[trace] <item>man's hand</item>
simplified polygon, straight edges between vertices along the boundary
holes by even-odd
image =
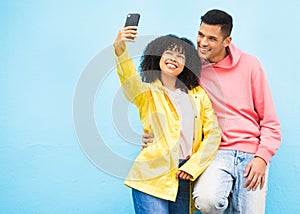
[[[146,144],[154,142],[153,141],[154,136],[151,134],[143,133],[142,136],[142,143],[143,141],[142,149],[146,148],[148,145]]]
[[[148,145],[148,144],[153,142],[154,135],[152,134],[143,133],[142,136],[142,143],[143,141],[142,149],[146,148]],[[179,170],[178,170],[176,174],[176,179],[191,180],[189,179],[194,178],[191,175],[183,171]]]
[[[176,179],[190,180],[192,177],[191,175],[183,171],[179,170],[178,170],[176,174]]]
[[[255,191],[259,185],[261,190],[262,189],[265,183],[265,174],[267,165],[265,161],[261,158],[259,157],[255,157],[248,165],[244,173],[244,176],[248,178],[247,179],[244,185],[245,189],[246,187],[248,191],[249,190],[253,189],[251,190]]]

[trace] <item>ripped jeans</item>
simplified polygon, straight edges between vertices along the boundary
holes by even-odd
[[[200,210],[204,214],[222,214],[226,213],[231,214],[241,213],[242,214],[265,214],[265,206],[267,190],[268,167],[265,176],[265,184],[261,191],[259,187],[254,191],[249,191],[243,186],[247,179],[244,175],[244,172],[249,162],[254,159],[254,154],[237,151],[219,150],[211,164],[196,181],[194,186],[193,197],[195,203],[195,207]]]

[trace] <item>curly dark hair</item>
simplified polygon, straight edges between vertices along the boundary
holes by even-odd
[[[181,38],[172,34],[167,35],[159,37],[150,42],[146,47],[141,58],[141,62],[139,68],[140,73],[142,81],[150,83],[158,79],[161,81],[161,72],[159,64],[162,55],[164,51],[169,50],[177,51],[185,55],[186,61],[183,71],[177,76],[176,87],[186,92],[200,85],[199,84],[200,73],[202,65],[197,51],[193,43],[188,39],[183,37]]]

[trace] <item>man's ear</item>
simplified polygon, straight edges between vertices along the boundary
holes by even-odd
[[[228,36],[226,39],[225,37],[224,44],[225,47],[229,46],[230,42],[231,44],[232,37],[231,36]]]

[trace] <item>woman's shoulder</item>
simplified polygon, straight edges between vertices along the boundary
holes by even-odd
[[[202,95],[207,93],[206,92],[200,85],[196,87],[190,90],[189,89],[189,93],[193,94],[197,94],[201,95],[202,93]]]
[[[198,86],[189,91],[190,94],[198,97],[204,102],[208,101],[208,100],[210,101],[209,95],[208,94],[204,88],[200,86]]]

